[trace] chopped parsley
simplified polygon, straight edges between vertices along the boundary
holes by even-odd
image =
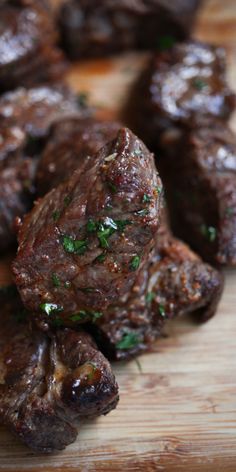
[[[55,313],[57,313],[63,311],[63,307],[59,305],[52,303],[41,303],[39,307],[41,311],[45,312],[47,315],[51,315]]]
[[[149,210],[147,209],[144,209],[136,211],[136,215],[141,216],[147,216],[145,215],[149,214]]]
[[[132,221],[128,220],[114,220],[116,225],[117,225],[117,229],[122,232],[123,232],[125,228],[127,225],[131,225],[132,223]]]
[[[97,227],[97,223],[91,219],[89,219],[86,227],[88,232],[92,232],[96,231]]]
[[[193,81],[193,84],[194,88],[200,91],[205,87],[207,86],[207,83],[203,80],[199,78],[195,78]]]
[[[107,184],[110,189],[112,193],[116,193],[117,192],[117,188],[111,181],[107,181]]]
[[[103,316],[103,314],[102,312],[90,311],[84,310],[80,310],[79,312],[70,316],[70,320],[74,322],[88,320],[91,318],[92,320],[92,322],[94,322],[102,316]]]
[[[100,262],[101,263],[105,261],[106,257],[106,253],[102,253],[102,254],[98,256],[95,260],[95,262]]]
[[[86,364],[92,367],[91,371],[87,374],[87,376],[88,380],[92,380],[97,369],[97,367],[94,363],[90,362],[89,362]]]
[[[67,195],[64,199],[64,206],[66,207],[71,203],[72,199],[73,198],[69,195]]]
[[[162,189],[162,187],[160,186],[155,186],[155,190],[157,193],[161,193]]]
[[[60,218],[60,211],[59,210],[55,210],[52,214],[52,217],[55,222],[59,220],[58,219]]]
[[[157,46],[159,50],[164,50],[162,51],[172,48],[175,43],[175,39],[174,37],[170,35],[165,35],[167,36],[163,36],[158,39]]]
[[[149,292],[147,293],[145,298],[147,303],[151,303],[155,297],[156,296],[154,292]]]
[[[61,283],[60,284],[60,280],[57,274],[56,273],[52,273],[52,277],[51,275],[53,285],[55,286],[53,287],[60,287]]]
[[[83,255],[86,251],[88,249],[87,242],[86,240],[78,240],[74,239],[70,236],[68,236],[64,235],[62,240],[64,249],[67,253],[79,255]]]
[[[117,343],[116,344],[117,349],[124,350],[128,350],[138,345],[139,344],[141,340],[137,333],[133,332],[128,332],[128,331],[124,333],[121,340]]]
[[[137,255],[133,257],[131,261],[130,267],[132,271],[134,271],[138,269],[140,264],[141,259],[140,256]]]
[[[149,203],[151,201],[151,197],[149,195],[145,194],[143,196],[142,202],[145,203]]]
[[[217,234],[217,230],[216,228],[212,226],[208,226],[204,224],[202,224],[200,230],[202,235],[208,239],[210,243],[211,242],[214,242],[216,240]]]
[[[78,99],[78,105],[82,108],[86,108],[88,104],[88,93],[86,92],[80,92],[78,95],[77,101]]]
[[[163,317],[165,317],[165,310],[164,305],[161,305],[160,303],[159,308],[159,314]]]

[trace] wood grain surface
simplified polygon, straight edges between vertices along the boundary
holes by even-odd
[[[5,471],[83,472],[154,471],[177,472],[236,472],[236,272],[229,271],[225,273],[226,284],[224,294],[216,317],[204,325],[197,325],[192,318],[183,318],[167,326],[167,336],[157,342],[150,354],[143,355],[140,359],[141,370],[135,361],[114,366],[120,388],[120,402],[117,410],[105,417],[84,425],[76,442],[60,454],[47,456],[37,455],[24,447],[4,429],[0,427],[0,470]],[[138,72],[147,59],[147,55],[130,53],[118,58],[87,62],[73,65],[68,74],[68,82],[77,90],[89,91],[92,103],[99,107],[99,115],[118,117],[130,87]],[[206,2],[199,16],[195,37],[225,45],[229,53],[229,76],[231,84],[236,88],[236,0],[211,0]],[[9,257],[0,261],[0,284],[10,281]]]

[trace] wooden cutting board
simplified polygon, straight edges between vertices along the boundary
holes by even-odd
[[[201,326],[194,324],[194,320],[187,318],[176,321],[168,326],[168,337],[158,341],[150,354],[143,355],[140,359],[141,369],[135,361],[114,366],[120,388],[120,402],[118,408],[108,416],[87,424],[82,429],[77,441],[60,454],[47,456],[37,455],[24,447],[4,429],[0,427],[0,470],[4,471],[85,472],[151,471],[184,472],[236,472],[236,271],[227,271],[225,291],[216,317],[206,324]],[[77,64],[73,65],[68,74],[68,81],[77,90],[89,92],[92,103],[98,106],[100,115],[117,117],[130,87],[138,72],[147,59],[147,54],[128,54],[118,58]],[[236,0],[214,0],[206,2],[200,15],[195,34],[198,38],[226,45],[229,54],[229,75],[231,84],[236,86]],[[9,258],[0,261],[0,283],[9,281]]]

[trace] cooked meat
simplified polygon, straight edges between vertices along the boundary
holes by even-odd
[[[154,159],[142,142],[127,129],[121,129],[115,140],[103,147],[96,156],[88,157],[79,171],[75,172],[69,180],[49,193],[37,203],[30,214],[26,216],[19,234],[19,247],[17,257],[13,265],[15,279],[25,306],[38,314],[38,318],[49,324],[59,312],[62,322],[82,322],[99,317],[102,310],[131,287],[138,271],[143,267],[154,244],[154,240],[159,224],[159,213],[161,200],[162,186],[154,165]]]
[[[30,5],[19,2],[2,2],[0,6],[0,92],[12,89],[21,85],[28,86],[37,83],[60,77],[65,67],[62,52],[56,48],[57,35],[55,26],[51,14],[40,1],[30,2]]]
[[[17,240],[14,228],[14,221],[16,216],[22,217],[32,206],[33,196],[33,182],[35,175],[37,160],[30,161],[27,156],[37,154],[40,149],[52,123],[64,116],[72,115],[85,116],[89,113],[87,108],[79,108],[76,96],[64,86],[58,86],[51,87],[39,87],[27,90],[23,88],[7,93],[0,98],[0,216],[0,251],[7,249]]]
[[[31,208],[33,199],[34,189],[32,185],[33,177],[35,173],[34,161],[30,159],[24,159],[17,156],[12,157],[0,162],[0,251],[4,251],[10,247],[16,240],[16,230],[14,224],[16,217],[22,217]]]
[[[236,137],[224,122],[213,120],[209,125],[185,133],[179,141],[174,140],[167,133],[163,147],[165,147],[165,157],[161,162],[160,168],[165,186],[173,228],[177,235],[183,238],[207,260],[217,264],[236,265]]]
[[[182,44],[177,44],[168,50],[154,54],[147,68],[142,74],[132,94],[129,105],[132,124],[139,136],[152,148],[159,152],[159,160],[166,150],[161,145],[166,133],[170,136],[177,136],[188,127],[204,126],[211,118],[220,118],[225,119],[229,117],[235,106],[235,96],[226,84],[225,57],[225,52],[222,48],[211,46],[197,42],[190,41]]]
[[[109,141],[115,138],[121,125],[115,122],[100,121],[90,118],[82,120],[79,118],[68,118],[54,124],[52,128],[45,147],[39,164],[36,178],[37,182],[37,189],[40,195],[43,195],[70,177],[74,171],[78,169],[83,163],[85,158],[94,154]]]
[[[26,133],[29,139],[35,139],[44,138],[47,134],[52,123],[56,121],[69,116],[77,115],[87,116],[88,110],[80,107],[77,96],[68,88],[63,83],[51,86],[43,86],[35,87],[30,89],[20,88],[12,92],[5,93],[0,99],[0,121],[6,126],[17,126]]]
[[[122,50],[164,47],[174,39],[182,39],[188,36],[191,30],[196,10],[200,4],[200,0],[176,0],[171,2],[167,0],[101,0],[97,2],[93,0],[69,0],[62,5],[59,21],[63,45],[71,58],[76,59],[82,56],[101,56]]]
[[[162,334],[166,321],[181,315],[192,313],[201,321],[205,321],[214,315],[222,292],[223,284],[221,275],[210,266],[206,264],[183,243],[173,237],[163,224],[158,232],[156,246],[144,268],[138,275],[132,288],[117,302],[109,307],[102,317],[89,327],[94,334],[103,353],[111,360],[124,360],[137,355],[149,349],[155,340]]]
[[[26,321],[21,321],[25,314],[14,302],[9,306],[2,306],[0,340],[1,353],[0,362],[1,372],[0,395],[0,417],[2,422],[22,441],[31,448],[41,452],[49,452],[63,449],[75,440],[80,426],[86,418],[93,418],[102,414],[106,414],[117,406],[118,398],[118,387],[108,362],[98,350],[90,335],[82,331],[74,331],[70,329],[59,329],[49,337],[41,332],[31,329]]]

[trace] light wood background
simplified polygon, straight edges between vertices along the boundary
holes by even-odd
[[[118,408],[108,416],[84,425],[76,442],[60,454],[48,456],[36,455],[24,447],[4,429],[0,427],[0,471],[85,472],[152,471],[177,472],[236,472],[236,272],[227,271],[225,292],[216,317],[203,326],[195,325],[193,320],[188,318],[179,320],[169,325],[167,329],[168,336],[157,342],[150,354],[140,357],[141,372],[134,361],[124,365],[115,365],[114,369],[120,386],[120,402]],[[91,101],[99,107],[99,113],[104,116],[117,117],[130,87],[139,70],[146,61],[147,54],[128,54],[122,57],[73,65],[68,74],[68,80],[75,89],[89,92]],[[198,38],[226,45],[229,55],[229,80],[236,90],[236,0],[211,0],[206,2],[200,15],[195,34]],[[0,261],[0,283],[9,281],[9,259]]]

